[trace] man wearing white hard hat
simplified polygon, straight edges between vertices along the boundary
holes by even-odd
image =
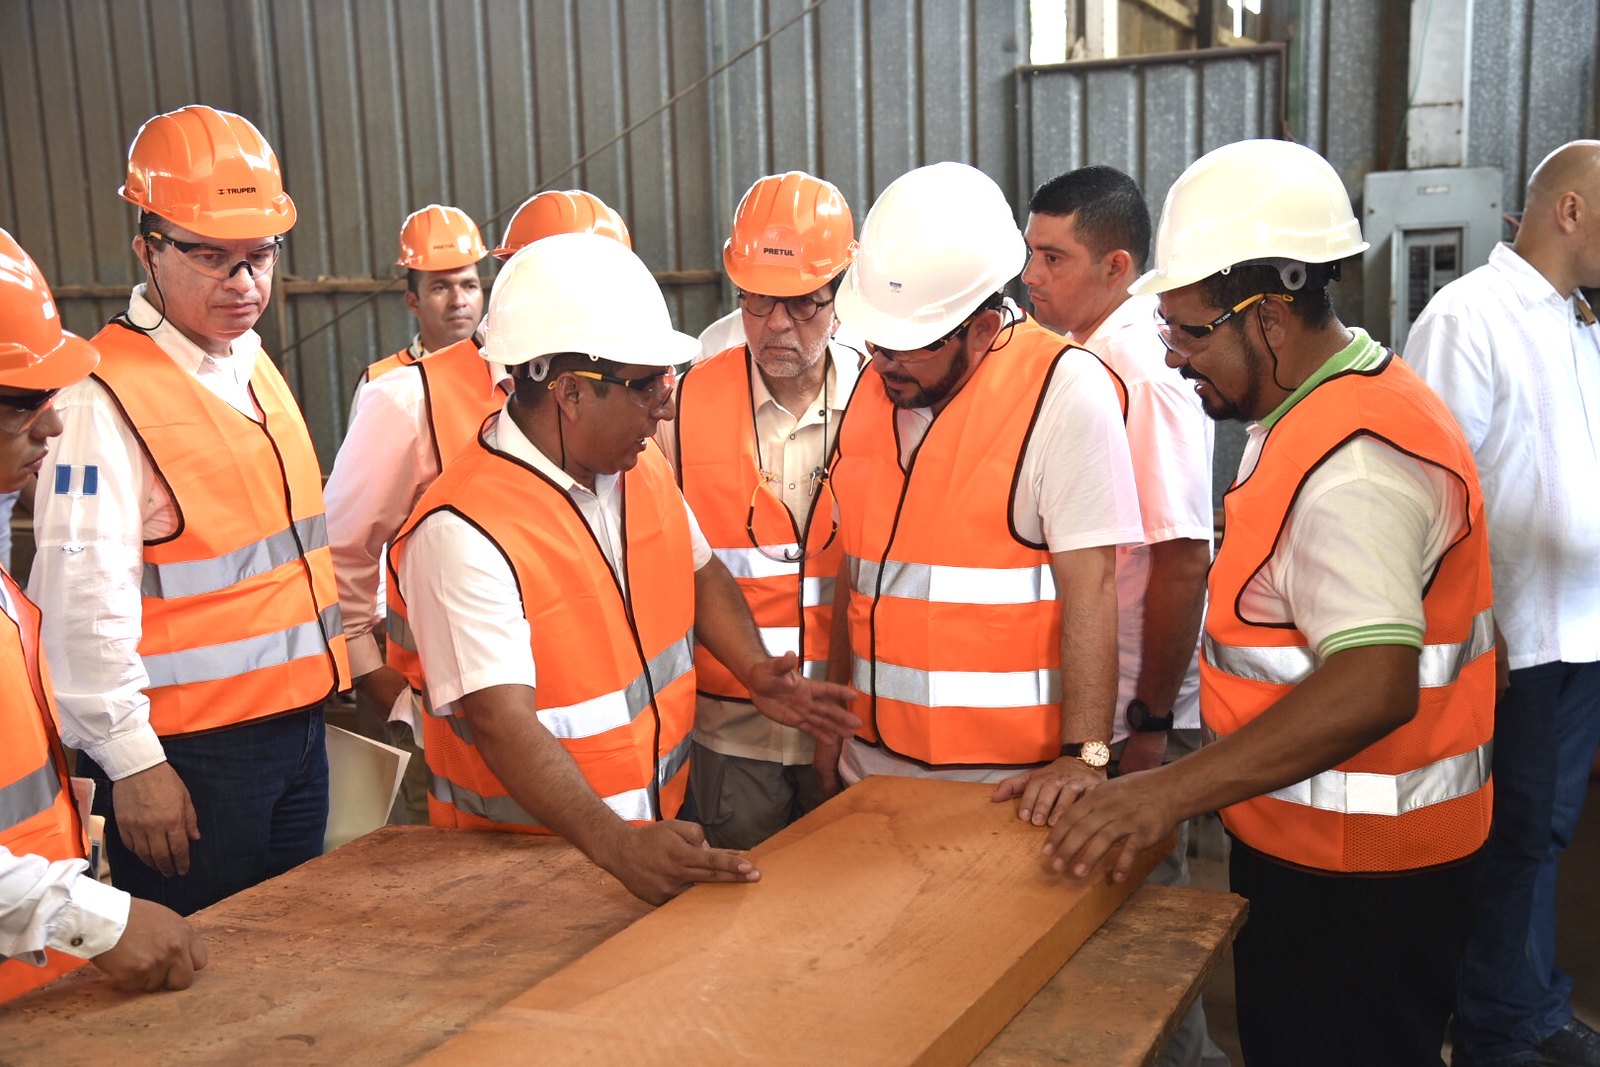
[[[706,848],[700,827],[673,819],[684,801],[695,700],[693,643],[702,643],[734,671],[765,715],[828,738],[855,726],[841,688],[801,678],[796,656],[769,657],[740,592],[724,566],[712,556],[652,436],[672,412],[676,368],[692,360],[696,341],[673,330],[661,291],[640,259],[616,240],[592,234],[563,234],[536,241],[511,257],[492,290],[484,358],[512,367],[514,394],[423,496],[390,550],[390,609],[406,623],[391,630],[419,653],[430,714],[425,724],[433,825],[561,834],[645,901],[660,902],[699,881],[754,881],[756,869],[739,855]]]
[[[1082,876],[1119,842],[1118,876],[1181,819],[1218,809],[1232,838],[1230,883],[1251,905],[1234,949],[1241,1047],[1248,1062],[1341,1065],[1438,1063],[1467,929],[1472,858],[1487,836],[1490,818],[1489,746],[1496,679],[1485,515],[1471,452],[1444,403],[1391,352],[1336,317],[1327,291],[1340,262],[1366,249],[1343,186],[1330,164],[1308,148],[1281,141],[1246,141],[1215,150],[1191,165],[1169,192],[1158,230],[1154,268],[1133,284],[1134,293],[1158,293],[1157,330],[1210,417],[1250,422],[1239,475],[1225,498],[1226,533],[1211,571],[1201,662],[1202,716],[1220,740],[1183,760],[1108,783],[1083,797],[1052,829],[1045,845],[1055,867]]]
[[[1000,783],[995,800],[1020,796],[1019,816],[1041,826],[1056,809],[1105,779],[1117,682],[1115,547],[1143,539],[1118,381],[1093,355],[1026,317],[1000,290],[1022,270],[1027,250],[1010,205],[992,179],[963,163],[941,163],[905,174],[884,191],[864,221],[858,254],[837,295],[840,318],[866,338],[873,373],[861,377],[843,422],[833,478],[845,559],[837,583],[831,678],[852,683],[863,728],[844,745],[837,767],[845,783],[881,773]]]

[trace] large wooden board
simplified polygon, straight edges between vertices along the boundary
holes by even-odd
[[[199,913],[192,920],[208,941],[210,962],[189,991],[141,996],[121,993],[89,966],[0,1009],[0,1065],[119,1064],[406,1064],[650,910],[575,850],[558,840],[499,833],[388,827]]]
[[[1040,854],[1042,832],[1015,819],[1014,806],[989,803],[992,786],[883,777],[868,779],[753,853],[764,879],[756,885],[695,887],[476,1024],[422,1061],[431,1067],[508,1065],[532,1062],[636,1065],[701,1063],[966,1064],[1035,995],[1138,882],[1069,881],[1046,870]],[[1161,850],[1143,856],[1142,878]]]

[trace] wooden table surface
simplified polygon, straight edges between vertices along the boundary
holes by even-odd
[[[126,1063],[407,1065],[620,931],[650,910],[563,841],[517,835],[390,826],[194,916],[193,922],[209,941],[211,963],[189,991],[142,996],[121,993],[89,966],[0,1009],[0,1064]],[[1230,894],[1146,886],[1139,888],[975,1061],[984,1066],[1059,1063],[1107,1065],[1151,1063],[1242,921],[1244,902]]]

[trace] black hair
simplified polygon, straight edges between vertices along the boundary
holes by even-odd
[[[550,386],[560,374],[574,370],[590,370],[615,376],[621,368],[621,364],[602,359],[593,359],[585,353],[565,352],[552,355],[544,378],[535,382],[531,375],[531,363],[525,363],[512,369],[515,395],[518,401],[530,407],[540,406],[550,391]],[[612,387],[609,383],[591,380],[595,394],[602,398],[609,394]]]
[[[1043,183],[1035,192],[1029,203],[1030,213],[1064,217],[1075,216],[1074,227],[1078,240],[1098,258],[1120,249],[1128,252],[1133,259],[1135,270],[1143,272],[1148,255],[1152,231],[1149,211],[1138,185],[1129,175],[1109,166],[1092,165],[1064,173]]]
[[[1200,282],[1203,296],[1209,305],[1219,308],[1231,308],[1254,294],[1289,292],[1295,299],[1287,305],[1293,315],[1308,329],[1322,329],[1334,320],[1334,309],[1326,282],[1328,273],[1325,265],[1312,265],[1311,275],[1301,290],[1287,291],[1277,266],[1261,263],[1251,263],[1233,267],[1229,272],[1214,274]]]
[[[406,288],[408,292],[415,296],[420,298],[420,289],[422,282],[423,276],[425,272],[414,268],[407,268],[407,277]]]

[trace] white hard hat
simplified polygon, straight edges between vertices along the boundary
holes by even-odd
[[[641,259],[625,245],[612,238],[586,232],[554,235],[526,245],[509,258],[493,283],[485,325],[484,358],[510,367],[532,362],[533,378],[543,379],[551,355],[570,352],[623,364],[666,367],[690,362],[700,350],[697,339],[674,330],[661,289]]]
[[[1213,150],[1191,164],[1167,193],[1156,235],[1154,266],[1129,288],[1133,295],[1156,294],[1183,287],[1240,264],[1269,261],[1285,272],[1286,283],[1297,265],[1333,263],[1367,250],[1343,183],[1331,165],[1313,150],[1293,142],[1274,140],[1245,140]]]
[[[878,347],[904,351],[925,346],[956,328],[988,298],[1021,272],[1026,259],[1026,245],[1009,203],[995,182],[976,168],[957,162],[942,162],[908,172],[889,185],[874,204],[864,222],[856,260],[846,273],[835,302],[841,322]]]

